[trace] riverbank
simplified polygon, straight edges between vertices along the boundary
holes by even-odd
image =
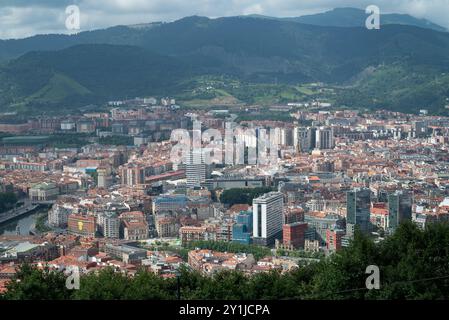
[[[48,214],[48,208],[44,207],[42,208],[38,208],[33,211],[14,218],[8,221],[1,224],[0,227],[0,235],[14,235],[19,234],[25,236],[29,235],[31,230],[36,229],[37,223],[39,218],[42,219],[46,218]]]

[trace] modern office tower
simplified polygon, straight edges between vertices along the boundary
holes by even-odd
[[[371,194],[371,190],[366,188],[356,188],[353,190],[347,192],[347,205],[346,228],[346,232],[348,237],[353,237],[356,226],[362,233],[368,233],[370,230],[370,212]]]
[[[146,183],[145,182],[145,168],[142,166],[135,164],[130,164],[121,168],[120,171],[121,184],[124,185],[133,186]]]
[[[313,127],[305,128],[307,127],[295,127],[294,131],[293,132],[293,142],[297,152],[308,152],[313,149],[315,148],[316,142],[316,135],[317,129]]]
[[[103,167],[102,168],[98,168],[97,171],[98,176],[97,185],[100,188],[107,188],[112,185],[112,178],[111,173],[109,168]]]
[[[284,137],[284,131],[281,129],[283,128],[277,128],[273,129],[269,129],[272,131],[270,131],[272,135],[271,137],[273,141],[274,144],[278,145],[282,145],[282,141],[285,140]]]
[[[291,128],[284,128],[283,131],[284,132],[283,137],[282,145],[289,146],[293,146],[293,129]]]
[[[379,190],[377,193],[377,202],[386,203],[388,202],[388,191],[383,190]]]
[[[201,187],[201,184],[205,182],[210,175],[210,167],[205,162],[205,156],[204,151],[200,150],[194,150],[189,152],[186,159],[186,169],[187,187],[190,188]]]
[[[292,146],[293,144],[293,130],[290,128],[275,128],[272,132],[273,136],[272,138],[274,143],[278,145],[287,146]]]
[[[412,211],[413,197],[412,192],[404,190],[400,190],[388,195],[388,205],[389,211],[388,228],[390,232],[394,232],[401,222],[408,220],[412,220]]]
[[[316,136],[317,128],[315,127],[310,127],[308,128],[309,134],[309,141],[310,145],[309,146],[310,150],[312,150],[316,148],[317,143]]]
[[[306,152],[310,151],[311,147],[311,139],[310,135],[311,133],[309,129],[304,127],[295,127],[294,132],[294,137],[293,135],[294,141],[294,145],[296,149],[297,152]]]
[[[247,226],[248,232],[252,233],[253,227],[253,216],[252,211],[248,210],[250,211],[242,211],[238,214],[235,217],[235,222],[238,224],[243,224]]]
[[[293,249],[304,248],[305,239],[305,235],[308,225],[307,223],[303,222],[294,222],[296,223],[286,224],[283,227],[283,244],[285,247],[289,247]]]
[[[61,228],[66,228],[67,226],[68,221],[68,217],[72,212],[72,208],[67,208],[57,203],[52,206],[48,213],[48,221],[49,225],[54,227]]]
[[[276,239],[282,240],[283,212],[283,194],[279,192],[271,192],[258,197],[260,198],[253,199],[253,243],[259,245],[268,246],[273,245]]]
[[[120,220],[117,214],[113,212],[103,212],[98,215],[98,223],[100,231],[106,239],[107,238],[113,239],[117,239],[119,238],[120,230]]]
[[[427,122],[423,121],[414,121],[413,124],[412,128],[414,131],[414,136],[417,138],[424,137],[427,135],[428,127]]]
[[[320,127],[316,132],[316,144],[315,148],[318,149],[322,150],[329,149],[333,149],[335,145],[334,144],[333,129],[330,127]]]
[[[253,216],[251,211],[243,211],[235,216],[235,223],[232,227],[232,241],[241,243],[246,244],[251,244],[252,227],[253,221]]]

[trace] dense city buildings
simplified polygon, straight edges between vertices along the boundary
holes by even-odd
[[[69,131],[74,135],[90,135],[90,140],[75,148],[52,148],[45,137],[6,139],[0,147],[0,192],[13,192],[21,201],[4,213],[0,213],[0,223],[34,210],[42,210],[48,217],[30,230],[19,230],[0,237],[2,266],[21,262],[48,263],[56,270],[63,270],[76,264],[84,274],[109,267],[131,276],[141,267],[162,277],[174,277],[181,265],[188,265],[208,277],[222,270],[237,270],[249,275],[275,270],[286,271],[344,250],[354,239],[355,233],[361,232],[378,243],[390,237],[403,222],[411,221],[421,228],[449,220],[449,151],[449,118],[424,115],[407,115],[382,111],[366,114],[350,110],[323,112],[305,109],[291,114],[297,122],[262,120],[247,120],[240,122],[250,130],[235,131],[232,163],[207,163],[208,157],[203,149],[187,152],[184,163],[178,163],[170,157],[176,142],[168,140],[170,130],[184,128],[191,135],[192,117],[203,122],[201,133],[211,128],[223,133],[227,126],[222,115],[232,116],[232,112],[182,112],[170,109],[135,106],[127,109],[125,103],[114,107],[112,112],[38,121],[47,134]],[[278,149],[275,162],[249,161],[252,152],[258,160],[269,158],[268,146],[258,141],[264,130]],[[100,139],[132,137],[128,144],[99,144]],[[11,271],[6,267],[1,270],[4,277],[10,277]],[[265,256],[252,255],[255,249],[264,250]],[[23,127],[17,128],[23,136],[27,131]],[[91,130],[101,123],[101,130]],[[235,150],[240,144],[244,150]]]
[[[145,315],[160,309],[166,318],[212,318],[221,314],[235,318],[248,316],[282,318],[279,313],[295,300],[449,300],[449,19],[449,0],[344,1],[238,0],[232,1],[200,0],[201,8],[195,8],[195,1],[106,1],[0,1],[0,305],[0,316],[8,320],[2,302],[9,300],[144,300]],[[314,316],[361,315],[352,308],[314,308]],[[106,318],[108,312],[139,316],[135,302],[130,308],[94,308]],[[187,301],[171,309],[158,302],[154,310],[148,303],[175,299]],[[95,315],[81,307],[66,311],[82,316]],[[54,312],[52,307],[46,309],[28,308],[33,314]],[[436,314],[433,306],[421,309],[428,314]],[[270,298],[286,307],[273,308]],[[224,300],[238,301],[228,304],[211,303]],[[303,317],[302,306],[292,310]],[[13,314],[22,314],[22,309],[16,307]]]
[[[204,183],[208,177],[209,179],[209,166],[206,162],[204,151],[200,150],[201,151],[193,150],[187,154],[187,158],[185,162],[186,173],[187,183],[187,187],[192,188],[196,188],[194,187],[200,188],[203,182]]]

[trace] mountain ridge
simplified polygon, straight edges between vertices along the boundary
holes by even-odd
[[[364,27],[364,23],[367,16],[363,10],[352,8],[337,8],[335,9],[313,15],[307,15],[299,17],[292,17],[280,18],[257,15],[211,18],[196,16],[185,17],[172,22],[159,22],[143,23],[132,25],[122,25],[112,26],[107,28],[81,32],[74,35],[58,34],[53,34],[37,35],[22,39],[18,39],[0,40],[0,62],[16,58],[25,53],[34,50],[58,50],[79,44],[101,43],[108,44],[131,45],[142,46],[142,38],[146,32],[171,24],[178,24],[188,20],[203,21],[209,21],[232,18],[247,18],[273,20],[284,22],[293,22],[325,27]],[[381,16],[381,23],[387,25],[391,24],[388,17],[407,17],[408,20],[402,20],[400,24],[420,27],[440,31],[447,31],[446,29],[436,24],[424,19],[418,19],[408,15],[390,14],[385,14]],[[345,15],[353,15],[356,13],[357,18],[350,23],[345,25]],[[336,12],[339,13],[344,12],[336,17],[334,16]],[[340,23],[335,23],[335,21],[340,21]]]
[[[373,77],[377,76],[393,85],[413,97],[413,93],[407,86],[418,92],[415,83],[424,86],[427,80],[435,90],[426,89],[424,94],[410,105],[402,94],[397,100],[388,103],[389,108],[398,110],[409,107],[415,110],[424,107],[426,94],[433,109],[443,108],[442,102],[446,91],[439,87],[445,82],[432,81],[445,73],[449,73],[449,34],[419,27],[403,25],[386,25],[379,30],[370,30],[358,27],[346,27],[317,26],[293,22],[243,17],[227,17],[214,19],[193,16],[147,28],[131,29],[123,26],[71,36],[43,37],[51,42],[47,47],[42,43],[34,50],[4,64],[0,69],[0,105],[13,106],[22,103],[32,104],[35,97],[55,97],[65,104],[89,103],[140,95],[167,95],[186,90],[185,83],[197,76],[205,75],[227,77],[248,83],[276,83],[294,85],[310,82],[320,82],[338,86],[350,84],[369,68],[374,68]],[[351,94],[342,97],[341,104],[356,104],[362,100],[361,106],[377,107],[369,96],[370,91],[379,92],[376,87],[382,87],[382,81],[370,81],[364,77],[358,87],[366,98],[357,99],[357,94],[353,93],[354,101],[350,101]],[[405,77],[377,68],[382,65],[393,70],[398,64],[403,72],[419,69],[422,77]],[[58,86],[50,81],[57,73],[62,77],[64,85]],[[88,91],[93,94],[79,94]]]
[[[368,16],[364,10],[348,7],[336,8],[332,10],[312,15],[307,15],[295,18],[291,18],[298,22],[308,24],[325,26],[348,27],[364,27],[366,19]],[[381,25],[399,24],[431,29],[436,31],[447,32],[447,29],[426,19],[420,19],[407,14],[387,13],[381,13],[380,18]]]

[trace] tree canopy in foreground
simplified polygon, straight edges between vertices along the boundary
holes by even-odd
[[[349,247],[319,262],[308,265],[284,274],[275,271],[248,276],[239,272],[229,271],[221,272],[211,277],[183,268],[180,274],[180,289],[181,299],[349,299],[449,299],[449,224],[441,224],[429,225],[424,232],[411,223],[405,223],[399,227],[395,234],[378,244],[358,233]],[[165,279],[145,271],[139,271],[135,277],[129,277],[109,269],[81,276],[80,289],[71,291],[65,288],[65,276],[61,273],[45,270],[39,270],[25,264],[8,286],[8,291],[0,298],[5,299],[125,299],[177,299],[177,282],[175,278]],[[380,290],[367,290],[365,284],[368,275],[365,271],[368,265],[377,265],[380,271]]]

